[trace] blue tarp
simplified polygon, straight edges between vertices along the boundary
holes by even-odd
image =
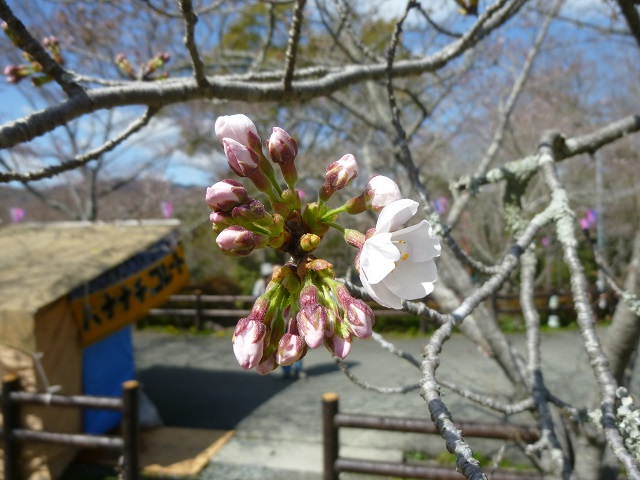
[[[136,378],[133,350],[132,327],[128,326],[103,339],[85,348],[83,352],[83,392],[87,395],[109,396],[120,397],[122,393],[122,383]],[[84,414],[84,428],[86,433],[97,434],[105,433],[117,426],[122,418],[120,412],[109,410],[85,409]]]

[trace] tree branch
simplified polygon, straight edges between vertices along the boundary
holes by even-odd
[[[570,272],[570,283],[579,326],[587,355],[596,378],[600,394],[603,426],[607,442],[620,462],[624,465],[628,478],[640,479],[640,471],[633,457],[626,448],[620,432],[617,427],[615,407],[617,383],[610,369],[599,339],[595,331],[593,319],[594,315],[588,297],[587,281],[576,249],[577,241],[575,236],[573,223],[574,213],[570,208],[567,193],[560,182],[555,168],[556,147],[563,144],[558,139],[559,135],[552,132],[543,137],[539,148],[540,164],[545,182],[551,192],[557,234],[563,250],[565,260]]]
[[[0,182],[19,181],[23,183],[52,177],[63,172],[77,168],[99,158],[104,154],[112,150],[132,135],[147,125],[150,120],[157,112],[158,108],[150,107],[141,117],[130,124],[121,134],[95,149],[82,155],[78,155],[73,159],[54,166],[47,167],[37,171],[22,174],[17,172],[0,172]]]
[[[580,154],[594,152],[606,145],[634,132],[640,131],[640,115],[632,115],[611,123],[589,134],[565,140],[558,138],[558,142],[562,143],[556,150],[554,161],[558,162]],[[540,169],[541,156],[534,155],[509,162],[504,165],[488,171],[485,175],[465,177],[461,178],[453,187],[458,190],[463,190],[467,189],[474,190],[484,185],[502,182],[509,178],[516,178],[530,176]]]
[[[11,122],[6,123],[0,127],[0,148],[7,148],[29,141],[85,114],[99,110],[129,105],[161,106],[205,98],[211,99],[242,100],[250,103],[267,102],[297,102],[328,95],[349,86],[369,80],[381,80],[388,76],[387,64],[370,64],[366,65],[347,65],[337,68],[327,69],[320,67],[311,70],[315,73],[324,72],[323,77],[293,82],[289,91],[284,91],[282,82],[265,83],[243,80],[238,76],[208,77],[210,87],[206,89],[200,88],[192,77],[163,82],[140,82],[125,86],[97,88],[88,91],[82,96],[76,96],[58,104]],[[500,0],[485,11],[466,35],[448,45],[436,53],[419,59],[393,62],[393,77],[419,75],[426,72],[438,70],[471,48],[514,15],[521,4],[519,0]]]
[[[80,96],[84,97],[84,89],[74,81],[72,75],[53,59],[46,50],[29,32],[21,21],[15,16],[5,0],[0,0],[0,18],[6,22],[13,37],[19,42],[18,47],[33,57],[42,67],[45,74],[54,79],[69,97]]]
[[[631,34],[640,48],[640,16],[635,6],[636,2],[629,0],[616,0],[620,8],[629,28]]]
[[[179,4],[181,12],[184,16],[186,27],[186,31],[184,39],[184,44],[188,51],[192,62],[194,77],[198,86],[204,89],[209,88],[209,83],[204,72],[204,64],[199,54],[195,41],[195,29],[198,19],[197,15],[193,12],[192,0],[180,0]]]
[[[551,23],[563,3],[563,0],[556,0],[553,6],[546,16],[532,47],[527,54],[525,61],[521,70],[501,111],[499,121],[491,142],[479,164],[474,175],[483,175],[494,160],[502,145],[505,133],[510,121],[511,115],[529,76],[531,70],[535,60],[547,35]],[[465,191],[455,200],[447,216],[446,223],[453,228],[459,219],[460,215],[466,206],[471,197],[471,192]]]
[[[292,88],[292,83],[300,36],[303,18],[303,11],[307,0],[296,0],[291,24],[289,32],[289,37],[287,49],[285,56],[285,66],[283,80],[283,92],[289,92]]]

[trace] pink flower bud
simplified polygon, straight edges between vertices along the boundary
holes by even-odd
[[[377,212],[381,211],[386,206],[392,202],[403,198],[398,186],[394,181],[387,177],[380,175],[376,175],[369,181],[365,188],[364,195],[367,208]]]
[[[298,147],[296,141],[283,129],[279,127],[274,127],[273,132],[268,142],[268,148],[270,156],[273,162],[280,164],[287,163],[292,163],[296,158],[298,151]]]
[[[334,335],[325,339],[325,345],[333,354],[339,358],[344,360],[350,352],[352,342],[350,337],[343,338],[338,335]]]
[[[300,304],[302,308],[307,307],[313,307],[319,304],[317,287],[313,285],[307,285],[301,290],[299,298]]]
[[[238,362],[243,369],[250,369],[256,366],[260,361],[262,357],[266,332],[266,326],[260,322],[247,318],[243,318],[238,323],[235,329],[233,339],[233,347],[234,353]]]
[[[233,225],[226,228],[219,233],[216,239],[216,242],[221,250],[227,254],[235,256],[247,255],[253,251],[259,243],[259,239],[257,235],[243,227]]]
[[[232,217],[237,220],[244,220],[250,222],[255,222],[262,225],[269,225],[273,223],[273,218],[266,210],[263,204],[260,201],[252,200],[236,207],[232,211]]]
[[[218,212],[214,211],[209,214],[209,219],[217,231],[220,232],[226,228],[234,224],[230,214],[225,212]]]
[[[305,341],[310,348],[316,348],[322,344],[326,323],[326,313],[325,308],[320,305],[311,306],[303,307],[297,316],[297,322],[298,330],[305,340]]]
[[[23,65],[7,65],[4,70],[4,74],[7,78],[7,83],[17,84],[23,79],[29,76],[29,70]]]
[[[293,364],[306,354],[306,347],[305,342],[301,336],[289,333],[285,333],[280,340],[276,356],[276,360],[279,365],[285,366]]]
[[[275,354],[268,357],[260,362],[256,367],[256,371],[261,375],[266,375],[272,371],[277,367],[276,358]]]
[[[241,114],[226,116],[219,116],[215,123],[215,133],[220,142],[224,143],[225,138],[231,139],[245,146],[249,147],[253,145],[257,138],[258,144],[262,144],[254,123],[246,116]]]
[[[259,159],[258,154],[251,149],[236,141],[230,138],[224,138],[222,141],[224,146],[224,150],[231,170],[237,175],[241,177],[247,177],[252,175],[258,171],[259,163]]]
[[[337,161],[330,164],[327,168],[325,173],[326,183],[332,190],[340,190],[347,186],[351,181],[357,177],[358,169],[355,157],[351,154],[347,154]]]
[[[375,321],[375,317],[372,309],[361,300],[355,299],[346,307],[347,319],[347,326],[352,334],[359,338],[367,338],[371,336],[372,332],[372,326]]]
[[[346,242],[350,245],[355,247],[359,249],[363,249],[362,248],[366,239],[364,234],[356,230],[350,229],[346,229],[344,233],[344,237]]]
[[[225,179],[207,188],[206,195],[206,203],[213,209],[219,211],[229,212],[235,207],[245,202],[248,197],[247,191],[241,183],[235,180],[229,179]]]

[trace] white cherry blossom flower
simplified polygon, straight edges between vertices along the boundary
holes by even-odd
[[[419,204],[411,199],[401,199],[390,203],[382,209],[377,222],[375,233],[365,241],[359,260],[361,281],[368,294],[378,303],[389,308],[401,309],[403,300],[420,299],[432,292],[437,273],[434,258],[440,255],[441,247],[438,239],[434,234],[428,221],[424,220],[413,226],[401,228],[417,212]]]

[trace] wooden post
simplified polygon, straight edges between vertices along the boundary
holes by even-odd
[[[201,296],[202,292],[200,289],[196,289],[194,293],[195,293],[196,297],[195,308],[196,309],[195,322],[196,329],[199,331],[203,329],[202,312],[202,305]]]
[[[131,380],[123,383],[123,408],[122,431],[124,442],[124,480],[140,480],[138,452],[139,450],[139,421],[138,417],[139,397],[139,384],[136,380]]]
[[[4,478],[16,480],[20,480],[19,463],[19,459],[20,451],[18,442],[14,435],[14,431],[20,427],[19,408],[18,404],[12,401],[10,397],[12,392],[17,392],[20,387],[18,377],[14,374],[9,374],[3,377],[2,386],[2,403],[3,425],[4,453]]]
[[[324,469],[324,480],[339,480],[339,473],[335,471],[335,463],[338,457],[339,442],[338,429],[334,422],[335,415],[338,413],[338,394],[331,392],[322,394],[323,428]]]

